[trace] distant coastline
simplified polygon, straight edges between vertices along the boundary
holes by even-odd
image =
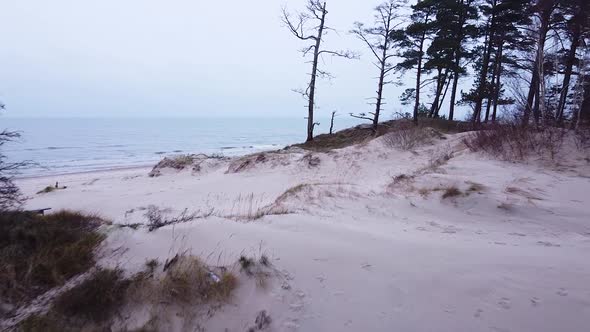
[[[302,142],[305,138],[302,133],[305,123],[302,119],[284,118],[226,118],[206,119],[158,118],[151,119],[111,118],[84,119],[80,118],[59,119],[22,118],[2,118],[2,127],[22,132],[22,139],[18,142],[5,146],[5,153],[9,161],[34,160],[38,165],[21,170],[18,178],[27,178],[80,173],[106,170],[136,168],[153,165],[167,155],[200,153],[238,156],[268,150],[279,149],[285,146]],[[336,129],[342,129],[356,125],[359,121],[343,116],[336,123]],[[327,122],[323,121],[326,128],[320,127],[318,134],[329,129]]]

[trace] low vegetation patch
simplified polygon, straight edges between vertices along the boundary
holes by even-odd
[[[442,198],[445,199],[453,197],[455,197],[463,195],[463,192],[456,187],[455,186],[451,186],[451,187],[446,188],[443,193]]]
[[[421,118],[417,126],[410,120],[405,119],[393,120],[380,123],[375,131],[370,124],[361,125],[336,132],[332,134],[324,134],[316,136],[313,141],[295,145],[294,146],[313,151],[329,151],[334,149],[338,149],[366,142],[370,140],[387,134],[392,132],[408,130],[411,128],[417,128],[420,130],[426,128],[430,128],[438,132],[449,133],[457,133],[472,130],[472,124],[467,122],[453,121],[437,118]],[[408,131],[407,134],[413,136],[412,132]]]
[[[18,330],[24,332],[58,332],[73,331],[68,326],[64,326],[64,322],[61,321],[57,318],[50,314],[45,315],[33,315],[22,321],[20,325]]]
[[[148,175],[151,177],[157,177],[163,174],[160,172],[164,169],[168,168],[180,171],[186,169],[190,167],[195,172],[199,172],[202,168],[202,164],[207,161],[217,161],[226,160],[227,158],[221,155],[213,154],[214,155],[198,154],[187,154],[185,155],[181,155],[166,157],[153,167],[152,171]]]
[[[268,257],[264,254],[258,259],[242,255],[238,262],[240,266],[240,270],[248,276],[250,277],[254,277],[258,286],[262,287],[266,287],[267,280],[271,275],[269,269],[272,265]]]
[[[311,184],[301,183],[303,184],[299,184],[287,189],[286,191],[277,197],[276,202],[282,202],[290,198],[295,196],[303,191],[311,189],[312,185]]]
[[[61,211],[56,213],[42,216],[24,212],[0,212],[0,297],[3,301],[13,305],[20,305],[52,288],[63,284],[70,278],[86,271],[95,264],[95,250],[104,239],[104,235],[98,231],[98,227],[105,222],[96,216],[68,211]]]
[[[54,302],[53,309],[58,313],[64,316],[77,318],[87,320],[98,323],[109,319],[113,313],[117,312],[124,305],[126,289],[129,287],[130,281],[124,278],[122,270],[116,269],[101,269],[96,270],[91,276],[79,285],[60,295]]]
[[[53,191],[58,190],[53,186],[48,186],[43,189],[37,192],[37,194],[41,194],[53,192]]]
[[[480,193],[484,191],[485,190],[485,186],[479,183],[474,182],[470,181],[465,182],[469,185],[469,186],[467,190],[467,193]]]
[[[196,304],[214,301],[219,302],[226,301],[237,286],[237,278],[232,274],[228,272],[223,272],[220,277],[208,269],[197,257],[183,255],[178,257],[173,264],[168,265],[168,269],[160,282],[162,300],[172,303],[189,304]]]
[[[458,187],[454,185],[448,186],[440,186],[433,188],[422,188],[418,189],[418,193],[425,198],[429,196],[433,192],[442,192],[441,199],[446,199],[463,196],[464,197],[471,195],[472,193],[484,191],[484,186],[476,183],[469,182],[470,186],[464,191]]]
[[[444,137],[441,133],[431,128],[418,127],[414,125],[411,125],[406,128],[401,128],[401,129],[392,131],[383,136],[383,142],[387,148],[396,148],[408,151],[427,144],[431,143],[436,139],[443,139]]]
[[[278,199],[268,205],[263,202],[264,197],[254,195],[254,193],[243,195],[239,195],[235,200],[229,213],[220,213],[216,215],[221,217],[238,221],[253,221],[261,219],[265,216],[276,215],[283,215],[291,213],[291,211],[285,207],[281,205],[279,199]]]
[[[518,124],[497,124],[469,134],[463,141],[466,146],[472,151],[477,152],[483,152],[497,158],[508,161],[517,160],[525,160],[530,157],[535,156],[542,158],[547,158],[554,161],[566,139],[569,131],[561,128],[549,127],[538,129],[530,127],[523,127]]]
[[[144,326],[150,331],[167,331],[170,327],[158,326],[168,320],[164,315],[175,314],[168,309],[175,308],[185,313],[216,307],[229,300],[238,285],[238,278],[226,268],[221,267],[212,269],[201,262],[197,256],[178,254],[162,265],[156,260],[147,260],[144,270],[128,278],[124,274],[120,269],[97,268],[86,280],[55,298],[47,312],[42,314],[30,316],[19,324],[18,328],[22,331],[103,331],[118,330],[114,324],[121,321],[120,312],[134,313],[137,308],[148,309],[152,312],[159,314],[152,317]],[[146,331],[141,328],[135,331]]]
[[[146,212],[145,216],[148,220],[147,225],[148,229],[150,232],[163,227],[176,224],[180,224],[189,222],[198,219],[206,218],[212,215],[213,211],[212,209],[208,211],[203,213],[199,211],[190,213],[186,209],[176,217],[168,217],[164,216],[165,210],[160,210],[157,206],[153,205],[149,205]]]

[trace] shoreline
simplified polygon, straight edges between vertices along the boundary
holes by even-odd
[[[199,153],[178,153],[176,154],[163,154],[159,160],[156,160],[152,163],[144,163],[131,166],[106,166],[103,168],[98,169],[84,170],[69,172],[59,172],[50,174],[14,176],[14,179],[17,180],[37,179],[58,176],[78,175],[108,172],[144,169],[150,169],[163,159],[168,157],[182,155],[195,155],[204,154],[210,156],[213,154]],[[252,151],[241,154],[235,154],[224,156],[230,158],[237,158],[247,156],[252,154],[268,152],[281,150],[292,145],[285,145],[283,146],[276,146],[271,149],[263,149]]]
[[[80,171],[64,173],[60,173],[40,175],[36,175],[18,176],[14,178],[16,181],[37,179],[41,179],[54,177],[59,176],[73,176],[95,174],[106,174],[115,172],[119,172],[141,170],[149,170],[154,166],[152,165],[144,164],[146,165],[130,166],[112,167],[108,168],[91,170],[85,171]]]

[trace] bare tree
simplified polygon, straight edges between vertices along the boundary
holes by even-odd
[[[333,111],[332,114],[330,124],[329,134],[331,135],[333,134],[334,120],[335,116],[337,112],[335,111]]]
[[[350,114],[354,117],[364,119],[368,119],[372,121],[374,130],[378,127],[380,113],[383,105],[383,94],[384,86],[393,82],[387,80],[389,73],[396,68],[389,60],[396,55],[391,52],[394,45],[394,41],[391,37],[392,33],[400,23],[394,22],[402,16],[398,12],[399,8],[406,2],[403,0],[388,0],[375,8],[375,17],[374,26],[370,27],[365,27],[364,23],[356,22],[355,27],[351,32],[367,45],[376,60],[373,64],[379,69],[378,86],[374,112],[369,112],[372,118],[363,113],[358,115]]]
[[[328,55],[350,59],[358,58],[353,52],[347,51],[339,51],[325,50],[321,48],[323,39],[328,31],[334,31],[325,24],[328,12],[326,8],[326,2],[321,3],[319,0],[308,0],[305,12],[298,13],[294,19],[284,7],[282,18],[283,22],[294,36],[299,39],[306,42],[312,43],[301,50],[304,56],[313,55],[309,84],[305,90],[299,91],[308,102],[307,131],[307,142],[312,141],[314,128],[317,124],[314,120],[314,113],[316,90],[316,84],[318,77],[331,77],[330,73],[321,69],[318,67],[319,59],[324,55]]]
[[[7,161],[5,155],[0,151],[0,211],[5,211],[11,209],[20,207],[23,201],[23,199],[20,191],[13,181],[14,176],[19,169],[29,164],[26,162],[12,163]],[[20,133],[4,130],[0,132],[0,150],[6,142],[10,142],[20,137]],[[0,102],[0,111],[4,109],[4,105]]]

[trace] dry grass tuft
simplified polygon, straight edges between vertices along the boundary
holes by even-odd
[[[37,194],[41,194],[50,193],[58,189],[53,186],[48,186],[43,189],[37,192]]]
[[[424,128],[411,125],[406,128],[402,128],[390,132],[383,136],[383,142],[387,148],[396,148],[408,151],[427,144],[432,143],[435,138],[442,139],[444,136],[437,131],[431,128]]]
[[[213,215],[214,209],[204,212],[197,211],[197,212],[188,213],[188,209],[186,209],[181,213],[178,216],[169,218],[164,216],[163,213],[167,211],[160,209],[154,205],[149,205],[146,212],[145,216],[148,220],[147,225],[150,232],[163,227],[171,225],[185,223],[190,222],[197,219],[201,219],[209,217]]]
[[[19,324],[19,331],[24,332],[58,332],[71,331],[71,329],[65,327],[63,323],[54,317],[50,315],[33,315],[30,316]]]
[[[253,193],[245,195],[239,195],[235,200],[231,209],[228,213],[217,213],[216,215],[220,217],[231,219],[238,221],[253,221],[258,220],[266,216],[277,215],[283,215],[292,213],[289,209],[283,206],[281,200],[277,199],[272,203],[263,205],[264,196],[257,196]]]
[[[497,124],[488,127],[483,130],[476,131],[468,135],[463,142],[470,150],[476,152],[480,151],[500,159],[509,161],[520,160],[525,160],[531,156],[535,155],[541,158],[548,158],[554,162],[558,153],[565,140],[568,130],[559,128],[547,127],[538,129],[530,127],[523,127],[519,124]]]
[[[282,202],[288,199],[289,198],[293,197],[302,192],[306,190],[311,189],[312,185],[304,183],[303,184],[299,184],[292,187],[288,189],[283,193],[277,197],[276,202]]]
[[[122,270],[117,269],[97,269],[92,276],[79,285],[60,295],[54,302],[53,308],[56,312],[68,317],[74,317],[96,322],[102,322],[107,320],[124,305],[126,291],[130,285],[130,281],[124,278]]]
[[[498,208],[507,211],[511,211],[513,210],[513,206],[511,204],[504,202],[503,202],[496,207]]]
[[[98,231],[98,227],[105,222],[98,217],[70,211],[60,211],[56,213],[42,216],[22,212],[0,213],[0,298],[9,303],[16,304],[21,304],[39,295],[52,288],[63,284],[72,277],[86,271],[95,264],[94,251],[104,239],[104,235]]]
[[[171,265],[162,279],[159,286],[162,300],[171,303],[177,303],[185,305],[191,305],[209,302],[221,302],[227,300],[230,296],[232,292],[237,286],[237,278],[232,274],[228,272],[224,272],[217,280],[212,272],[207,269],[197,257],[184,255],[179,257],[175,264]]]
[[[469,181],[465,182],[470,185],[469,186],[467,190],[467,194],[473,193],[475,192],[480,193],[484,191],[486,187],[483,185],[479,183]]]
[[[426,188],[420,188],[419,190],[418,188],[418,193],[423,197],[425,198],[429,196],[431,192],[432,191]]]
[[[463,195],[463,192],[456,187],[454,186],[452,186],[445,189],[443,195],[442,194],[442,199],[446,199],[448,198],[455,197]]]
[[[394,177],[393,178],[393,184],[398,184],[404,182],[410,181],[415,178],[413,177],[415,176],[410,176],[405,174],[401,174]]]
[[[266,287],[268,278],[271,276],[269,269],[271,265],[270,261],[266,255],[261,255],[259,259],[257,260],[253,258],[242,255],[238,261],[241,271],[250,277],[254,277],[258,286],[262,287]]]

